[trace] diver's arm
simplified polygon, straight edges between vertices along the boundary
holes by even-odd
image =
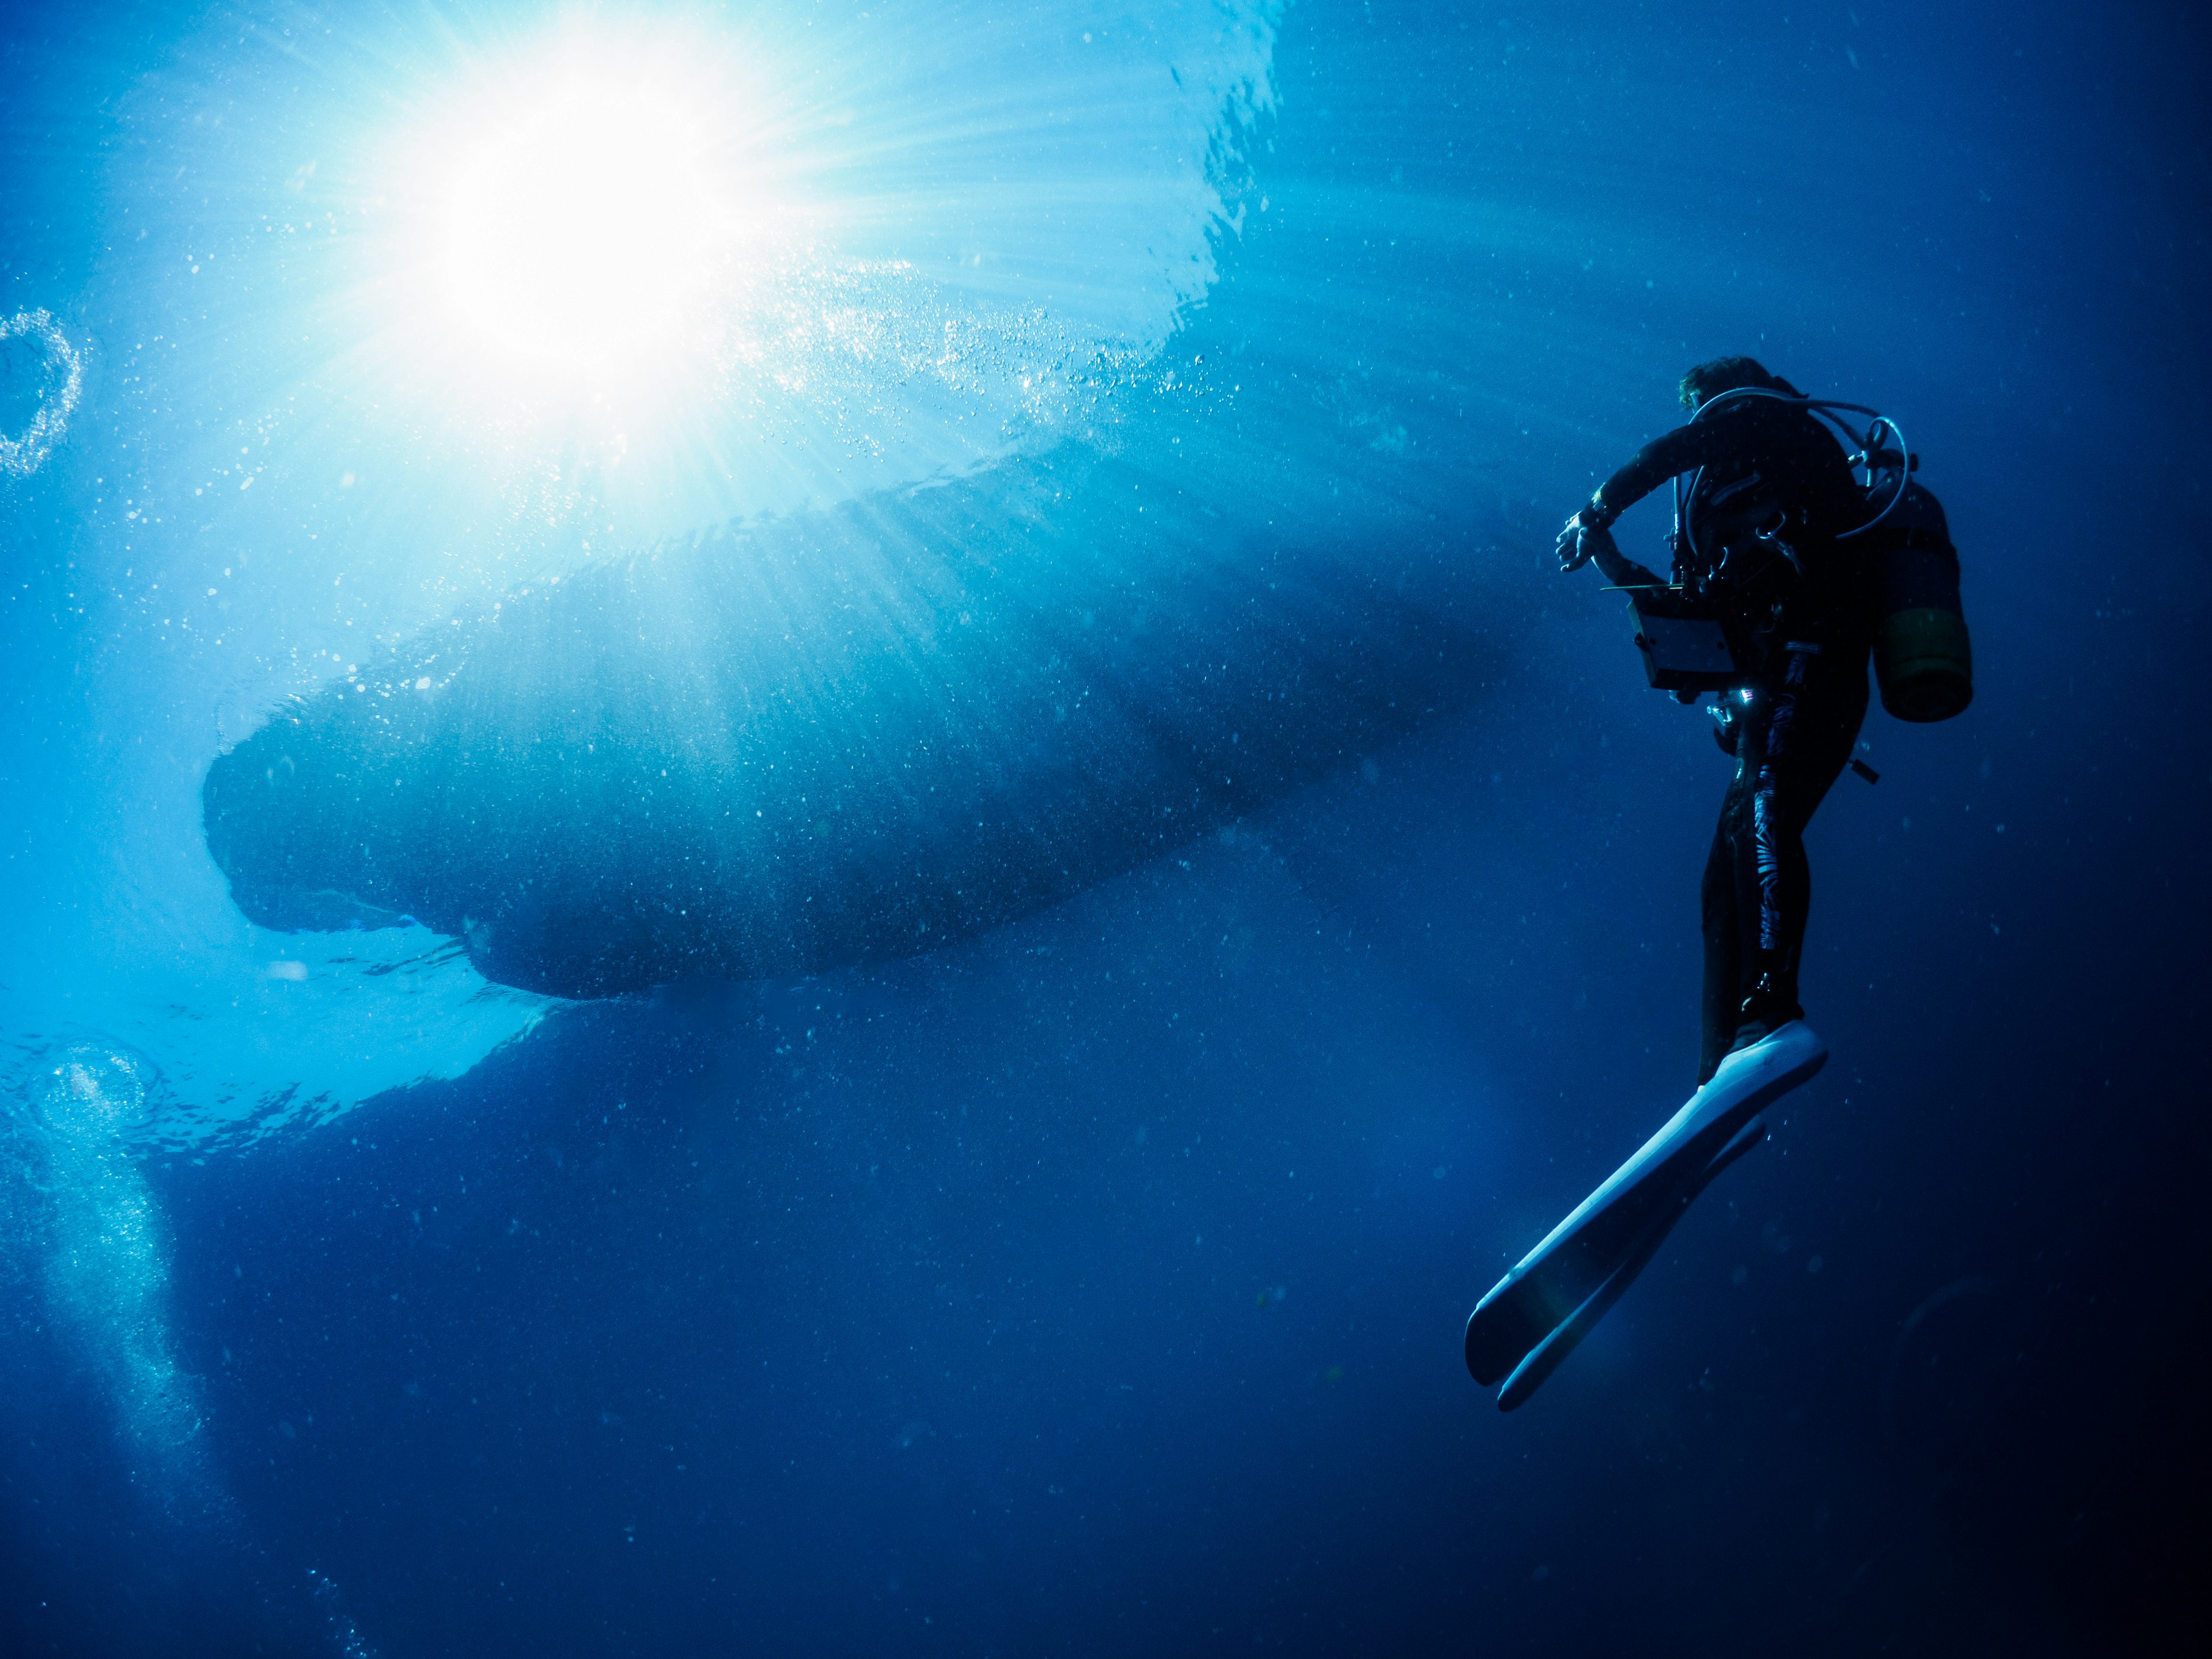
[[[1584,515],[1594,527],[1605,527],[1630,507],[1671,477],[1728,458],[1740,447],[1741,438],[1717,410],[1714,416],[1678,428],[1646,444],[1595,492]]]
[[[1562,572],[1570,572],[1594,560],[1612,585],[1626,588],[1656,588],[1668,586],[1656,574],[1621,553],[1607,526],[1589,522],[1589,508],[1570,519],[1559,534],[1557,548]]]
[[[1590,558],[1594,559],[1610,584],[1623,588],[1661,588],[1668,584],[1654,572],[1620,552],[1609,530],[1600,528],[1587,532],[1585,539]]]
[[[1621,553],[1608,528],[1584,522],[1583,514],[1569,520],[1559,537],[1557,548],[1562,572],[1570,572],[1594,560],[1612,585],[1625,588],[1656,588],[1667,586],[1656,574]]]
[[[1561,571],[1572,571],[1593,558],[1602,558],[1601,534],[1621,514],[1668,478],[1727,458],[1739,449],[1741,440],[1735,422],[1724,416],[1679,427],[1647,444],[1625,465],[1610,477],[1566,524],[1558,540]],[[1601,564],[1616,581],[1612,568]]]

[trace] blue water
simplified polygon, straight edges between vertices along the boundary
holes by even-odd
[[[2207,626],[2208,172],[2202,22],[2185,6],[1450,7],[1233,0],[1180,8],[850,4],[799,7],[13,7],[0,40],[0,516],[6,564],[0,1040],[0,1649],[12,1654],[1359,1653],[2142,1651],[2205,1617],[2197,1342],[2207,888],[2193,839],[2212,796],[2197,679]],[[380,652],[614,558],[685,556],[714,526],[781,521],[1074,455],[1102,455],[1250,525],[1277,476],[1328,488],[1352,544],[1433,514],[1492,642],[1464,708],[1050,908],[937,951],[819,975],[568,1004],[494,983],[427,928],[270,934],[234,908],[198,816],[207,768],[291,697],[340,694]],[[1459,1328],[1478,1295],[1687,1094],[1696,1057],[1697,880],[1727,769],[1698,716],[1646,690],[1615,600],[1551,568],[1557,522],[1674,410],[1681,370],[1729,350],[1901,419],[1961,547],[1978,697],[1950,724],[1868,723],[1875,787],[1844,778],[1815,821],[1805,1003],[1834,1054],[1542,1395],[1507,1418],[1461,1366]],[[741,229],[657,335],[642,298],[570,313],[616,342],[586,366],[491,351],[438,295],[436,180],[574,39],[600,64],[648,64],[706,125]]]

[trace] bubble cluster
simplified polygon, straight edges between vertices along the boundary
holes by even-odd
[[[12,435],[0,432],[0,474],[26,477],[42,465],[65,430],[82,392],[83,366],[82,354],[73,346],[46,310],[21,310],[0,321],[0,376],[11,383],[23,379],[35,401],[35,410],[20,430]]]
[[[1164,361],[1157,345],[1098,334],[1041,306],[996,307],[949,290],[904,260],[842,261],[801,254],[720,316],[712,348],[720,418],[749,426],[758,440],[789,443],[815,434],[836,441],[853,459],[881,459],[893,449],[967,449],[977,456],[1073,435],[1096,438],[1117,423],[1138,396],[1198,392],[1195,376]]]
[[[0,1218],[8,1223],[0,1247],[12,1277],[38,1284],[53,1326],[70,1338],[112,1408],[119,1439],[149,1498],[177,1520],[206,1519],[228,1505],[204,1464],[199,1384],[179,1361],[168,1326],[169,1240],[131,1137],[143,1126],[153,1072],[144,1060],[112,1044],[74,1047],[47,1057],[25,1086],[9,1091],[0,1127]]]
[[[311,1570],[308,1574],[313,1601],[321,1615],[331,1650],[342,1659],[377,1659],[377,1650],[364,1638],[355,1620],[345,1608],[343,1599],[335,1583],[325,1574]]]

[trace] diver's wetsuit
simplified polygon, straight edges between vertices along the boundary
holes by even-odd
[[[1704,964],[1703,1018],[1698,1083],[1708,1081],[1739,1037],[1751,1041],[1796,1013],[1797,973],[1810,902],[1809,868],[1802,838],[1809,818],[1850,758],[1867,706],[1869,642],[1861,633],[1785,642],[1776,664],[1743,684],[1751,696],[1735,720],[1737,769],[1723,799],[1701,888]],[[1771,977],[1773,1006],[1744,1012],[1764,974]]]
[[[1871,629],[1855,544],[1836,537],[1866,517],[1865,498],[1837,443],[1808,412],[1765,398],[1741,398],[1648,444],[1592,497],[1606,521],[1677,473],[1697,471],[1689,519],[1700,544],[1678,550],[1676,577],[1694,588],[1709,579],[1703,613],[1723,615],[1745,678],[1723,696],[1734,716],[1737,769],[1725,797],[1701,887],[1705,964],[1699,1084],[1710,1079],[1729,1049],[1796,1016],[1797,973],[1811,891],[1802,830],[1850,757],[1867,708]],[[1798,568],[1748,532],[1742,511],[1730,532],[1731,503],[1741,503],[1796,553]],[[1709,582],[1733,558],[1729,580]],[[1656,580],[1646,573],[1614,580]]]

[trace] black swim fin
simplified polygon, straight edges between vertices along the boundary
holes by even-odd
[[[1568,1357],[1598,1322],[1614,1305],[1650,1261],[1693,1200],[1721,1171],[1766,1139],[1764,1122],[1755,1120],[1742,1129],[1706,1167],[1693,1185],[1682,1191],[1655,1218],[1624,1262],[1565,1320],[1523,1358],[1506,1379],[1497,1400],[1500,1411],[1510,1412],[1526,1401]]]

